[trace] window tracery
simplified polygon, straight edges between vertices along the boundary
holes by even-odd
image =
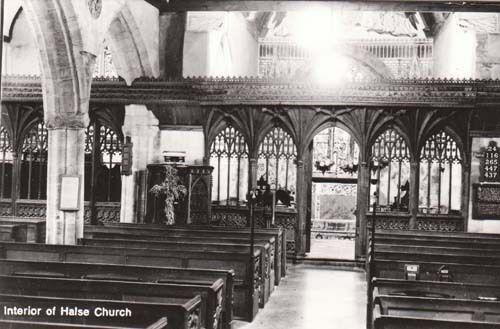
[[[420,154],[420,177],[419,208],[420,212],[429,214],[433,213],[442,214],[458,213],[460,208],[462,180],[461,178],[462,170],[462,156],[459,148],[455,140],[445,131],[443,130],[429,137],[422,148]]]
[[[94,122],[86,128],[85,153],[85,163],[86,171],[85,175],[86,179],[85,186],[85,200],[90,200],[92,177],[95,177],[95,188],[94,186],[95,201],[102,202],[119,202],[121,198],[121,168],[122,142],[116,132],[110,128],[97,122]],[[97,139],[95,135],[97,130],[99,133]]]
[[[297,153],[295,144],[291,136],[280,127],[275,127],[266,135],[259,147],[258,160],[257,179],[263,179],[269,184],[271,189],[282,189],[291,193],[295,193],[296,181],[296,168],[295,164]]]
[[[20,186],[20,199],[27,199],[46,200],[47,169],[48,134],[43,121],[41,121],[35,124],[25,137],[22,145],[21,152]]]
[[[371,182],[370,186],[371,192],[371,199],[370,206],[375,203],[378,211],[408,211],[409,204],[410,152],[405,140],[396,130],[390,128],[380,135],[373,144],[371,150]]]
[[[246,195],[248,187],[248,172],[249,168],[248,153],[248,147],[243,135],[238,130],[231,126],[228,126],[216,136],[210,147],[210,165],[214,167],[213,175],[212,194],[212,200],[220,203],[224,202],[229,205],[234,203],[236,204],[246,199]]]

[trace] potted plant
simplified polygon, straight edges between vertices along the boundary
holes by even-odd
[[[164,178],[162,182],[153,186],[150,191],[156,198],[163,196],[165,197],[165,204],[164,208],[165,216],[165,225],[171,225],[175,224],[174,211],[174,202],[182,200],[187,193],[187,189],[182,183],[177,173],[177,169],[170,165],[165,165]]]

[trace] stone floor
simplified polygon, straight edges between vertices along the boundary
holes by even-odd
[[[259,313],[252,323],[237,321],[233,322],[233,329],[321,329],[325,328],[352,329],[365,329],[366,285],[364,272],[343,271],[327,266],[316,266],[301,264],[299,265],[289,265],[289,272],[275,291],[264,309],[260,309]]]
[[[355,256],[355,241],[346,239],[345,240],[331,239],[311,239],[311,250],[306,257],[311,258],[318,258],[337,259],[354,260]]]

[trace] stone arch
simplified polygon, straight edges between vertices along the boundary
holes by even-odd
[[[87,110],[90,92],[91,73],[95,56],[83,50],[83,38],[75,9],[71,1],[47,0],[49,1],[25,0],[23,6],[28,16],[40,53],[40,66],[42,78],[44,110],[44,116],[48,128],[60,127],[69,124],[78,128],[85,128],[88,122]]]
[[[122,9],[112,21],[108,29],[108,33],[110,45],[113,51],[113,60],[118,74],[130,85],[135,78],[146,76],[148,77],[157,76],[152,61],[151,56],[144,40],[140,28],[127,4]]]

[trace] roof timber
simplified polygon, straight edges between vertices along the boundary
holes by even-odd
[[[163,12],[200,11],[289,11],[298,10],[313,6],[327,6],[336,9],[352,10],[401,11],[408,11],[431,12],[437,11],[454,12],[500,12],[500,1],[488,0],[458,1],[456,0],[411,0],[407,1],[387,0],[380,1],[372,0],[350,0],[305,1],[295,0],[282,1],[262,0],[258,1],[242,0],[145,0],[149,3],[156,7]]]
[[[278,105],[292,105],[317,106],[321,105],[372,106],[388,106],[454,108],[500,107],[500,80],[444,80],[436,79],[414,80],[387,80],[345,83],[335,86],[325,86],[309,83],[302,83],[254,78],[192,78],[169,80],[161,80],[149,78],[142,78],[135,81],[129,87],[123,80],[99,78],[93,80],[91,92],[91,102],[127,104],[189,104],[205,106],[210,105],[239,105],[243,104],[267,106]],[[42,85],[39,77],[8,76],[3,79],[2,94],[2,102],[42,102]]]

